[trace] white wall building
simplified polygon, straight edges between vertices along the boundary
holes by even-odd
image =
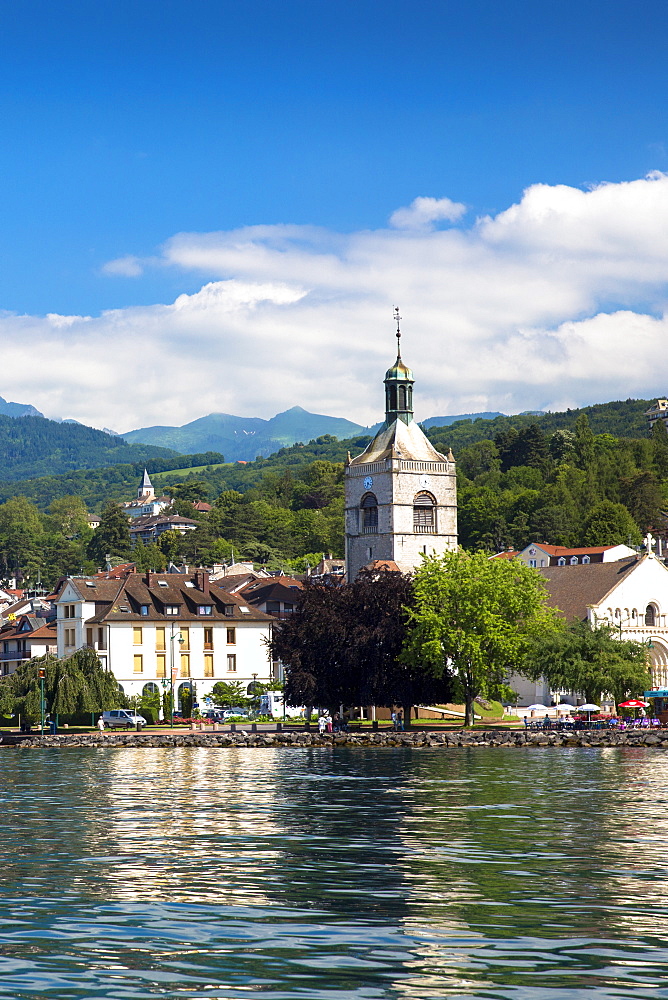
[[[268,682],[271,678],[271,665],[268,647],[272,618],[211,582],[205,570],[190,574],[131,573],[121,580],[90,578],[68,578],[61,586],[57,601],[58,656],[66,656],[85,646],[95,649],[104,667],[112,671],[128,696],[168,689],[173,682],[177,708],[182,686],[194,685],[198,700],[206,697],[218,680],[241,682],[246,689],[255,681]]]
[[[559,609],[566,619],[589,620],[593,627],[605,623],[617,629],[620,638],[648,644],[653,688],[668,688],[668,567],[652,553],[654,540],[650,534],[646,539],[647,554],[625,558],[620,561],[549,567],[541,570],[550,594],[549,604]],[[509,684],[518,693],[520,706],[535,703],[550,705],[552,692],[545,681],[534,682],[513,674]],[[562,699],[576,704],[577,698],[568,696]]]

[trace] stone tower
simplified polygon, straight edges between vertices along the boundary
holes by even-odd
[[[352,581],[364,565],[381,560],[393,561],[403,572],[410,572],[420,564],[422,554],[439,554],[457,547],[457,508],[455,462],[451,451],[445,456],[436,451],[413,418],[413,376],[400,355],[400,316],[395,308],[398,346],[397,360],[385,375],[386,416],[384,424],[364,452],[346,463],[345,476],[345,521],[347,578]]]

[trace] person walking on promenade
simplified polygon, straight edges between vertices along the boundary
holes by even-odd
[[[322,735],[325,733],[327,723],[326,722],[325,714],[321,714],[318,719],[318,724],[319,734]]]
[[[330,735],[333,731],[333,725],[332,718],[328,710],[325,719],[327,731]]]
[[[404,731],[403,713],[401,709],[396,712],[396,727],[397,731]]]
[[[105,727],[104,720],[103,716],[101,715],[98,720],[97,725],[98,728],[100,732],[104,732]]]

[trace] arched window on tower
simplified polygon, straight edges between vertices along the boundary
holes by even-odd
[[[362,527],[363,533],[377,533],[378,529],[378,504],[376,496],[372,493],[367,493],[362,499],[361,505],[362,515]]]
[[[436,527],[436,521],[435,514],[436,502],[434,497],[430,493],[424,492],[420,492],[415,497],[413,503],[413,521],[415,533],[425,533],[434,534]]]
[[[399,387],[399,410],[406,410],[406,387],[403,385]]]
[[[648,604],[645,611],[645,625],[648,626],[654,627],[656,623],[656,607],[652,604]]]
[[[389,388],[389,404],[388,409],[391,411],[395,411],[397,408],[397,389],[396,385],[391,385]]]

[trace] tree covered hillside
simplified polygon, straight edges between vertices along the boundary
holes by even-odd
[[[0,413],[0,480],[16,481],[30,477],[63,473],[69,470],[93,468],[127,462],[145,462],[153,458],[164,458],[174,453],[162,448],[145,445],[130,445],[121,438],[75,423],[60,423],[37,416],[25,416],[18,419]]]
[[[567,545],[639,542],[645,529],[661,527],[668,504],[668,435],[660,423],[650,436],[617,436],[606,431],[594,432],[585,412],[575,413],[460,423],[451,427],[430,429],[428,435],[442,451],[452,446],[458,463],[459,541],[465,548],[492,552],[508,547],[520,548],[533,540]],[[133,550],[138,563],[160,568],[160,560],[169,558],[204,564],[236,554],[276,568],[299,569],[326,552],[343,555],[344,460],[348,451],[359,455],[370,439],[365,436],[341,442],[327,435],[305,444],[295,445],[250,463],[222,463],[219,455],[179,457],[178,461],[164,459],[149,466],[156,490],[174,496],[173,511],[198,519],[198,529],[182,537],[166,532],[157,551]],[[38,536],[38,522],[51,533],[53,503],[74,494],[92,510],[100,510],[106,501],[131,498],[135,492],[142,466],[120,466],[0,485],[0,498],[19,497],[35,514],[29,520]],[[9,528],[2,527],[6,504],[0,504],[0,562],[8,567],[25,566],[28,550],[35,570],[42,543],[14,534],[13,548],[8,543]],[[69,563],[94,558],[104,544],[76,548],[76,532],[65,547],[52,535],[48,577],[64,566],[61,556],[66,553]],[[608,404],[611,425],[625,411],[635,423],[648,404]],[[214,506],[211,513],[193,512],[192,500],[204,499]],[[594,416],[600,428],[605,407],[596,407]],[[551,431],[549,421],[569,424]],[[115,555],[127,556],[130,550],[121,546]]]

